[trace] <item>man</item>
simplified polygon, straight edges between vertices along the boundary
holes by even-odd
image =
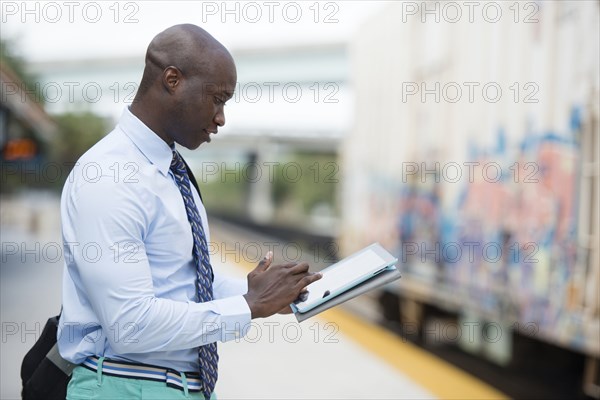
[[[176,25],[157,35],[148,46],[142,82],[132,106],[125,110],[115,129],[83,155],[71,173],[62,193],[61,207],[66,266],[63,281],[63,310],[59,327],[58,344],[62,357],[77,364],[68,388],[67,398],[211,398],[217,377],[217,359],[216,342],[230,340],[244,334],[252,318],[266,317],[285,310],[310,283],[320,279],[321,275],[309,273],[307,264],[271,265],[272,253],[266,256],[244,281],[227,279],[211,266],[207,249],[209,234],[206,213],[198,193],[190,183],[189,173],[174,144],[195,150],[225,124],[224,105],[233,95],[236,82],[236,69],[230,53],[207,32],[194,25]]]

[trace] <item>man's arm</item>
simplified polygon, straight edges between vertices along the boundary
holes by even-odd
[[[240,295],[203,303],[176,301],[155,296],[150,268],[143,239],[147,233],[148,224],[146,209],[151,206],[144,203],[144,197],[139,195],[134,184],[121,183],[116,185],[109,179],[101,179],[97,182],[86,183],[68,197],[63,210],[69,223],[64,225],[66,236],[77,240],[78,248],[73,250],[73,259],[69,261],[80,277],[86,295],[103,328],[112,332],[107,337],[113,350],[119,353],[138,353],[187,349],[219,340],[228,340],[243,332],[243,328],[250,322],[251,311],[245,299]],[[113,335],[114,331],[122,335]]]
[[[214,275],[213,290],[214,298],[218,299],[242,295],[248,291],[248,287],[247,280],[243,278],[238,278],[227,275],[222,273],[214,268],[216,266],[213,264]]]

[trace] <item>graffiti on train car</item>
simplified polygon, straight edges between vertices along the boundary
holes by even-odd
[[[462,182],[456,199],[444,199],[446,187],[443,180],[407,181],[400,189],[395,219],[399,253],[406,272],[430,282],[446,283],[459,296],[464,296],[465,304],[476,304],[482,309],[496,315],[513,316],[522,321],[536,321],[542,330],[562,325],[577,325],[576,321],[566,321],[565,318],[576,318],[572,312],[581,290],[576,279],[578,179],[580,150],[576,141],[580,126],[579,112],[575,110],[572,114],[569,132],[560,135],[555,133],[526,133],[514,146],[508,146],[505,131],[498,130],[495,144],[489,148],[472,145],[469,150],[469,159],[480,166],[492,162],[500,166],[501,176],[493,180],[475,174],[474,179]]]

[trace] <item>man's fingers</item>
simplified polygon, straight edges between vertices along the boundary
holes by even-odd
[[[273,259],[273,255],[272,251],[269,251],[265,256],[259,263],[255,269],[255,270],[259,272],[263,272],[268,269],[268,268],[271,264]]]
[[[300,280],[298,282],[296,285],[297,288],[301,289],[322,278],[322,273],[310,273]]]
[[[302,263],[300,263],[290,268],[290,272],[293,274],[299,274],[304,273],[308,271],[309,267],[308,263],[304,262]]]

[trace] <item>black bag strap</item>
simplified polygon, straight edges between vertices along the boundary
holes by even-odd
[[[197,182],[193,173],[188,165],[182,156],[181,158],[187,170],[189,178],[191,182],[196,189],[202,202],[203,202],[202,196]]]
[[[46,324],[42,333],[34,345],[25,356],[21,365],[21,375],[23,387],[22,397],[26,400],[42,398],[55,399],[64,399],[66,395],[67,384],[73,369],[76,365],[65,360],[59,355],[57,344],[57,334],[59,322],[62,315],[63,309],[62,305],[58,315],[49,319]],[[186,168],[191,182],[196,189],[202,202],[201,193],[196,179],[188,165],[182,158],[184,164]]]

